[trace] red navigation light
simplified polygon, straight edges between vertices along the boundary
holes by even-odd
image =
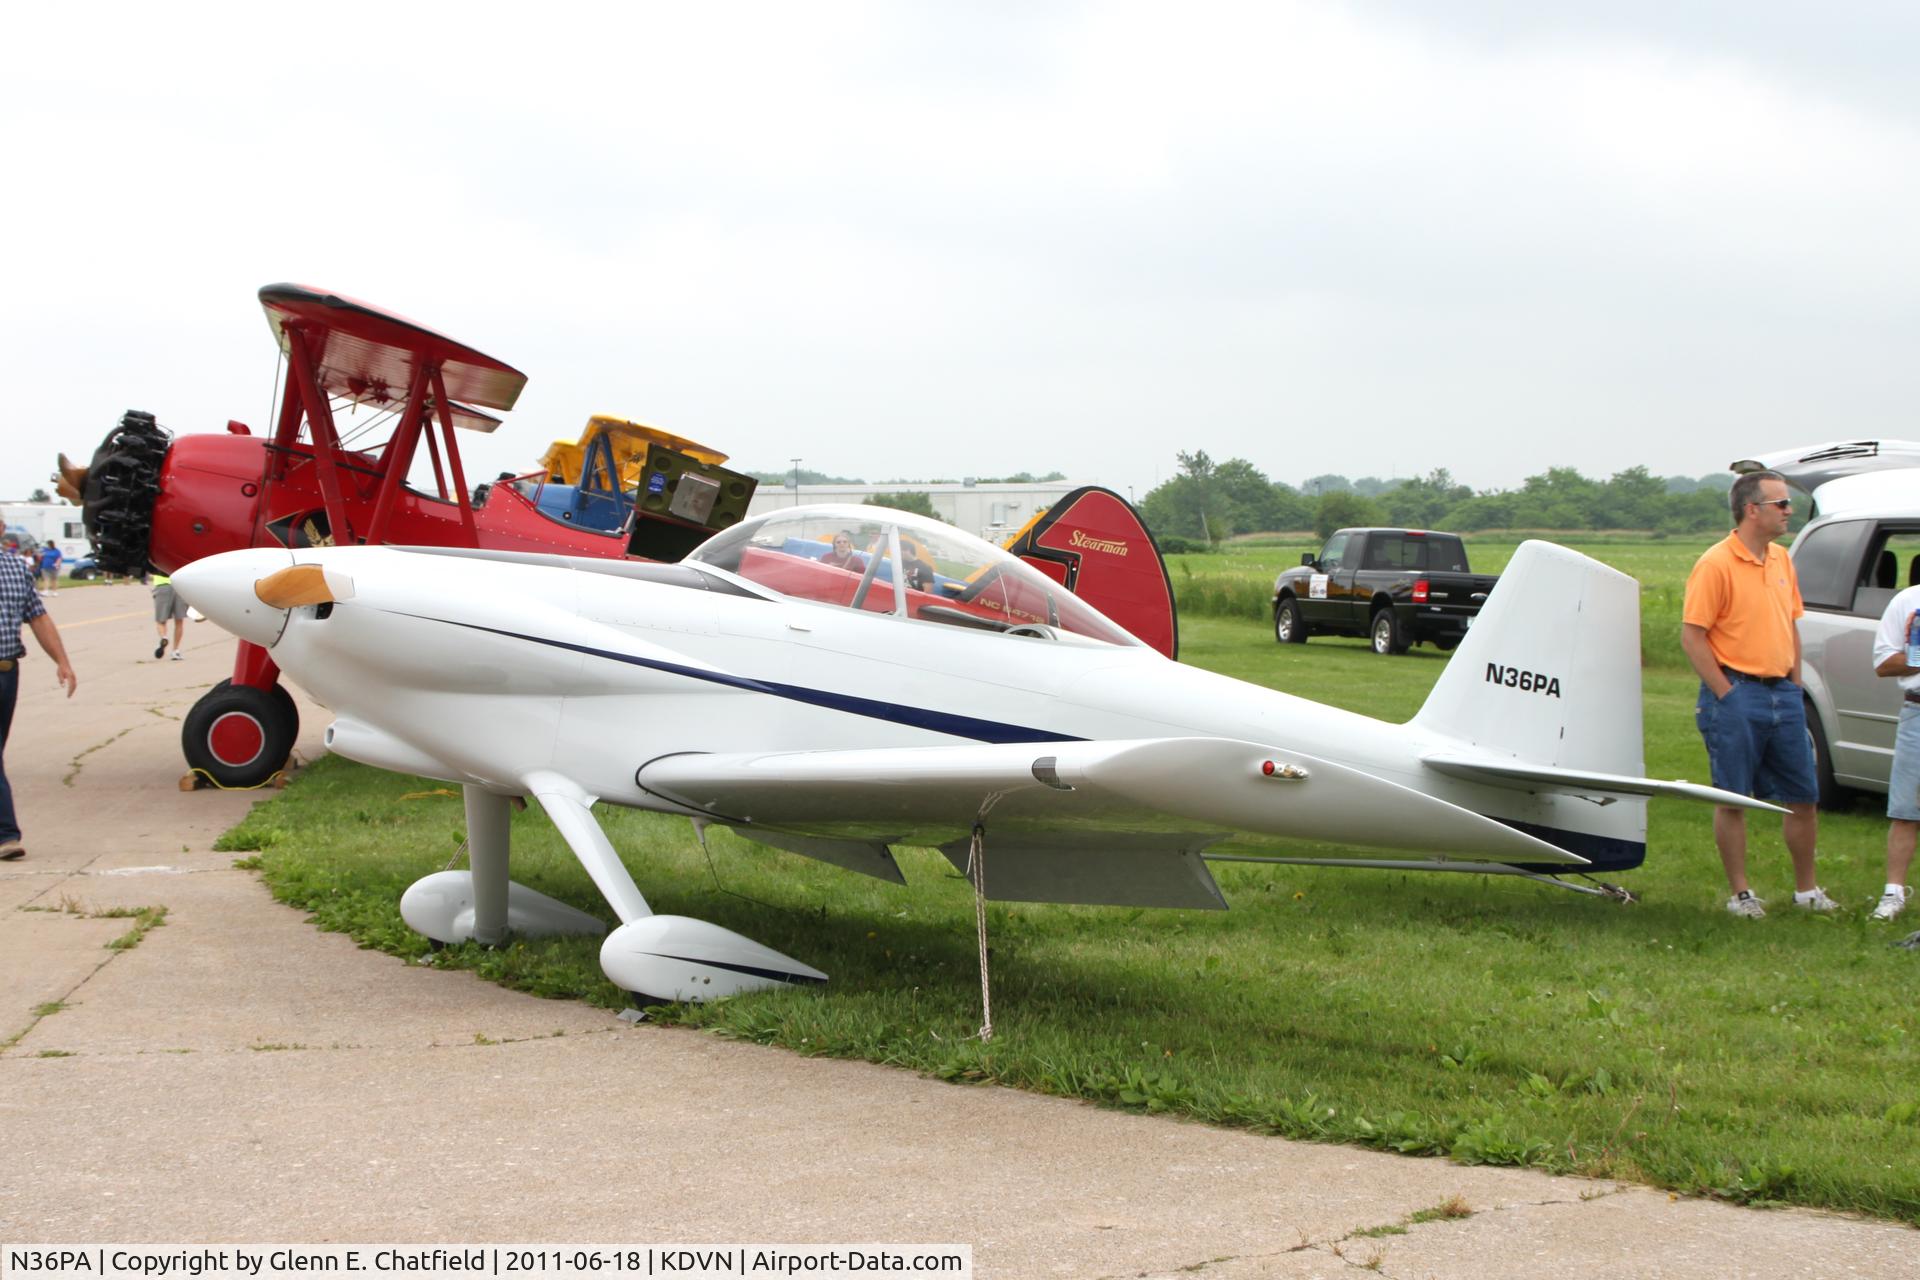
[[[1272,760],[1264,761],[1261,767],[1263,775],[1267,776],[1271,776],[1275,773],[1276,765]]]

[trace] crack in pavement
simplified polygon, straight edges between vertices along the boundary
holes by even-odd
[[[183,867],[157,864],[141,867],[90,870],[93,864],[105,857],[106,853],[97,853],[78,868],[56,869],[25,868],[11,869],[8,875],[0,880],[48,879],[51,883],[13,909],[25,911],[50,910],[36,905],[45,896],[48,890],[64,880],[84,877],[115,878],[160,874],[175,875],[197,875],[242,870],[233,866]]]
[[[74,781],[83,770],[85,757],[107,747],[137,729],[146,726],[134,725],[126,728],[104,740],[82,750],[70,759],[70,771],[61,779],[61,786],[72,788]]]
[[[1434,1218],[1419,1222],[1395,1223],[1403,1230],[1374,1236],[1379,1227],[1357,1228],[1331,1240],[1317,1241],[1306,1237],[1303,1231],[1301,1243],[1280,1250],[1215,1257],[1154,1273],[1137,1272],[1107,1277],[1103,1280],[1135,1280],[1147,1276],[1198,1275],[1218,1265],[1246,1261],[1254,1262],[1304,1252],[1327,1254],[1352,1268],[1373,1273],[1393,1280],[1393,1273],[1383,1267],[1392,1245],[1384,1243],[1375,1246],[1372,1256],[1362,1260],[1351,1257],[1345,1247],[1352,1242],[1389,1239],[1394,1235],[1411,1234],[1415,1229],[1445,1222],[1460,1222],[1472,1217],[1543,1207],[1572,1206],[1599,1201],[1637,1189],[1634,1184],[1614,1182],[1600,1189],[1582,1193],[1577,1198],[1554,1197],[1531,1201],[1509,1201],[1456,1218]]]
[[[105,947],[107,954],[99,963],[85,973],[68,989],[53,1001],[46,1003],[64,1006],[70,1003],[73,996],[108,964],[118,957],[131,951],[133,947],[115,948]],[[11,1038],[0,1044],[0,1060],[14,1055],[15,1051],[38,1027],[50,1014],[35,1011],[30,1022]]]
[[[131,1052],[62,1052],[59,1057],[104,1060],[146,1056],[185,1055],[224,1056],[265,1053],[358,1052],[377,1052],[392,1046],[335,1042],[326,1044],[264,1043],[206,1048],[143,1049]],[[423,1047],[432,1050],[478,1050],[513,1044],[524,1044],[558,1040],[574,1040],[621,1033],[626,1027],[595,1030],[505,1037],[466,1041],[432,1041]],[[35,1054],[11,1054],[12,1050],[50,1014],[39,1016],[13,1040],[0,1047],[0,1058],[36,1058]],[[103,966],[97,967],[66,994],[71,996]],[[68,1003],[64,995],[59,1001],[49,1003]]]

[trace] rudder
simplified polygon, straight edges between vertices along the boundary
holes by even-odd
[[[1140,640],[1172,659],[1178,656],[1178,633],[1173,590],[1157,544],[1133,507],[1119,494],[1099,486],[1086,486],[1069,493],[1028,523],[1005,544],[1005,548],[1092,605]]]
[[[1412,724],[1487,752],[1566,769],[1637,776],[1644,773],[1640,684],[1639,584],[1629,576],[1564,547],[1532,539],[1522,544]]]

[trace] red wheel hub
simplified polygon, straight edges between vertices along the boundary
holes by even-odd
[[[243,712],[229,712],[217,718],[208,731],[208,746],[213,756],[226,766],[240,767],[251,763],[260,756],[266,746],[266,735],[263,727],[257,719]]]

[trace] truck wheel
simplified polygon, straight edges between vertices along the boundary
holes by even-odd
[[[270,689],[234,685],[225,679],[197,701],[183,722],[182,748],[190,767],[204,774],[223,788],[245,788],[261,785],[282,768],[288,758],[299,727],[298,712],[290,694],[277,684]]]
[[[1390,607],[1378,610],[1373,617],[1370,632],[1371,649],[1377,654],[1386,655],[1404,654],[1411,644],[1405,637],[1394,611]]]
[[[1814,757],[1818,808],[1831,810],[1845,807],[1846,796],[1836,781],[1826,738],[1816,711],[1810,699],[1804,701],[1804,711],[1809,739]]]
[[[1455,636],[1444,636],[1433,639],[1434,647],[1443,652],[1449,652],[1456,648],[1461,641],[1461,637]]]
[[[1308,637],[1308,630],[1295,599],[1289,596],[1275,607],[1274,627],[1276,642],[1284,644],[1295,644],[1304,643]]]

